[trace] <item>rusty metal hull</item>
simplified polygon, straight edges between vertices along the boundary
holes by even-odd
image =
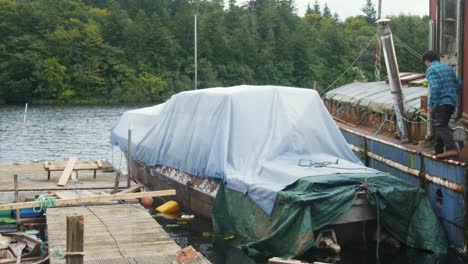
[[[466,204],[465,200],[467,169],[467,164],[463,162],[447,160],[444,161],[435,159],[432,155],[418,151],[417,150],[396,144],[390,140],[386,140],[381,137],[377,138],[371,134],[366,134],[351,127],[340,124],[338,124],[344,136],[353,149],[363,160],[367,166],[389,173],[415,186],[423,188],[427,193],[428,197],[435,212],[439,216],[448,237],[449,246],[462,249],[465,247],[465,218]]]
[[[169,200],[175,200],[180,203],[183,208],[192,212],[206,219],[211,220],[211,214],[215,198],[221,181],[210,178],[197,177],[167,166],[147,166],[137,161],[132,160],[132,174],[135,180],[143,184],[147,190],[175,189],[176,193],[175,197],[163,198]],[[372,236],[376,229],[376,212],[368,203],[364,195],[360,195],[355,201],[352,207],[335,220],[333,224],[325,227],[322,229],[335,229],[339,243],[343,245],[356,245],[357,242],[363,245],[371,240]]]

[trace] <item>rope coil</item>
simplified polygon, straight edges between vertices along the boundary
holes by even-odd
[[[40,205],[39,209],[33,208],[33,210],[35,213],[46,212],[46,209],[49,207],[54,207],[56,206],[56,202],[54,198],[45,196],[46,195],[39,195],[39,196],[35,201],[40,203]]]

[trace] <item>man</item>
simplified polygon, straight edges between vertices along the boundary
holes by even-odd
[[[458,99],[458,93],[461,88],[461,81],[456,76],[452,68],[449,66],[438,61],[438,55],[433,51],[430,50],[425,52],[422,58],[423,61],[427,67],[426,76],[431,89],[429,102],[427,110],[432,116],[435,138],[434,150],[437,158],[441,159],[450,157],[457,156],[459,152],[453,138],[449,125],[449,121],[457,105]]]

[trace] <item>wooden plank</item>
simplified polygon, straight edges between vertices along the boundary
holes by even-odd
[[[87,190],[77,190],[75,191],[59,191],[55,192],[56,196],[60,199],[75,199],[83,197],[93,197],[98,195]]]
[[[102,161],[101,160],[97,160],[96,162],[98,167],[101,168],[103,167]]]
[[[62,174],[57,185],[60,186],[65,186],[67,183],[74,166],[77,160],[77,158],[75,157],[70,157],[70,159],[69,159],[65,169]]]
[[[82,204],[89,203],[101,203],[108,202],[116,200],[121,200],[136,199],[146,197],[152,197],[169,196],[177,194],[175,190],[170,189],[172,190],[154,191],[150,192],[132,193],[117,194],[107,195],[100,195],[93,197],[83,197],[71,199],[60,199],[56,200],[56,206],[66,206]],[[25,202],[21,203],[17,203],[5,204],[0,205],[0,210],[12,210],[26,208],[34,208],[40,206],[40,202]]]
[[[116,194],[132,193],[135,192],[139,190],[144,186],[141,185],[136,185],[134,186],[129,188],[121,191]]]
[[[74,170],[93,170],[102,169],[95,163],[76,163],[73,169]],[[61,171],[65,170],[66,166],[66,165],[61,164],[57,164],[55,165],[50,165],[48,168],[49,171]]]

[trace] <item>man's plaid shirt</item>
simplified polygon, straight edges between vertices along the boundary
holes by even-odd
[[[437,61],[433,61],[426,71],[426,76],[430,86],[431,92],[430,94],[429,107],[433,108],[439,105],[449,104],[456,107],[458,103],[458,92],[461,88],[461,82],[459,78],[457,78],[452,68],[445,64],[441,63]]]

